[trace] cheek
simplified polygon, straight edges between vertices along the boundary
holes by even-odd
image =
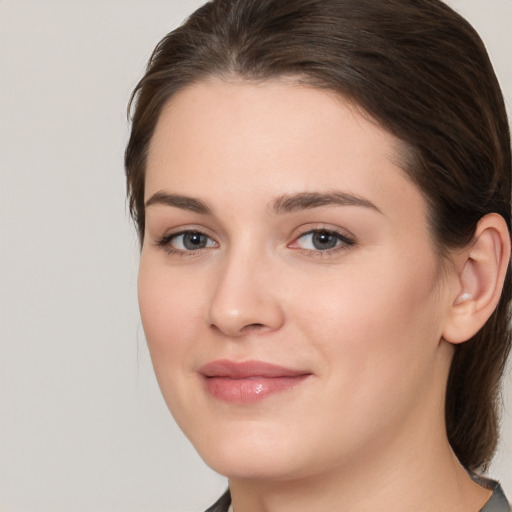
[[[178,424],[184,431],[189,418],[194,417],[195,411],[201,410],[197,392],[197,377],[191,369],[191,363],[194,359],[194,354],[203,350],[200,330],[204,324],[203,302],[205,294],[201,284],[201,280],[169,268],[154,258],[141,256],[138,281],[139,306],[146,339],[156,377],[164,399]]]
[[[158,379],[164,378],[163,372],[170,367],[181,365],[193,342],[197,338],[195,331],[201,323],[198,305],[200,299],[195,292],[196,287],[191,283],[179,278],[171,271],[142,256],[139,270],[138,283],[138,295],[141,317],[147,342]]]
[[[331,362],[332,369],[336,364],[342,367],[342,373],[350,376],[347,381],[356,383],[376,381],[377,376],[390,382],[396,379],[414,378],[411,374],[422,365],[425,371],[432,362],[442,331],[442,307],[438,290],[436,266],[430,255],[422,257],[421,253],[408,260],[417,262],[404,268],[403,259],[394,254],[383,253],[376,263],[353,265],[331,275],[329,279],[317,286],[306,286],[300,296],[308,292],[308,302],[296,302],[297,318],[308,338],[317,340],[318,347]]]
[[[341,272],[317,289],[315,295],[309,293],[307,303],[296,301],[296,322],[300,324],[304,337],[314,341],[321,361],[322,379],[325,385],[315,404],[317,415],[322,415],[328,424],[337,426],[332,432],[334,446],[349,446],[348,451],[364,450],[363,441],[377,440],[389,435],[416,413],[419,404],[427,404],[435,378],[437,349],[440,336],[441,311],[435,280],[435,268],[427,262],[420,274],[415,268],[401,269],[382,258],[383,266],[365,266],[360,271],[353,266],[348,273]]]

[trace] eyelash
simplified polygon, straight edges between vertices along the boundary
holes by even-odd
[[[156,242],[156,245],[166,250],[168,254],[174,254],[184,256],[192,256],[200,253],[204,249],[209,249],[214,247],[199,247],[201,248],[186,250],[188,249],[176,249],[171,245],[172,241],[176,239],[181,236],[182,237],[186,235],[197,235],[201,237],[204,237],[218,246],[218,243],[214,241],[211,237],[202,232],[198,230],[192,229],[188,229],[176,233],[172,233],[164,236]]]
[[[323,227],[320,227],[308,230],[295,238],[287,247],[294,248],[294,245],[300,240],[309,236],[313,238],[316,235],[325,235],[329,237],[334,237],[336,245],[334,247],[323,250],[319,249],[312,249],[296,247],[296,249],[307,253],[324,257],[347,249],[355,245],[356,241],[352,238],[336,230]]]
[[[316,255],[324,257],[340,251],[346,250],[356,244],[356,240],[336,230],[320,227],[319,228],[311,229],[297,236],[287,247],[298,250],[307,254]],[[204,249],[209,249],[218,247],[218,243],[209,236],[199,230],[189,229],[174,233],[168,234],[159,239],[156,243],[157,246],[166,250],[168,254],[174,254],[182,256],[193,256],[198,254]],[[299,240],[309,236],[313,237],[316,235],[325,235],[329,237],[335,237],[336,246],[324,250],[320,249],[315,249],[303,248],[295,246]],[[207,244],[213,242],[214,245],[207,246],[189,250],[185,249],[178,249],[172,246],[172,241],[186,235],[196,235],[207,239]]]

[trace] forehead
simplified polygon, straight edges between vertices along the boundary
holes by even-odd
[[[358,195],[366,195],[370,201],[394,201],[408,198],[423,207],[422,196],[399,165],[400,142],[354,104],[334,93],[286,81],[274,81],[255,84],[209,80],[189,86],[174,96],[163,109],[149,148],[146,179],[146,199],[160,190],[198,197],[228,200],[233,204],[241,198],[256,198],[260,193],[267,201],[283,194],[338,189]]]
[[[363,137],[368,143],[381,148],[385,146],[389,154],[402,145],[400,141],[385,130],[368,114],[356,104],[331,90],[314,88],[285,78],[255,83],[241,81],[229,82],[213,78],[187,86],[174,95],[163,107],[150,146],[150,155],[160,143],[168,144],[170,131],[174,130],[173,139],[209,135],[202,142],[206,146],[213,132],[221,136],[230,135],[230,142],[242,141],[246,147],[251,140],[273,146],[309,131],[330,132],[333,138],[341,142],[340,135],[348,142],[347,137]],[[267,139],[262,138],[262,129],[269,135]],[[343,128],[345,133],[338,133],[336,128]],[[249,140],[245,135],[251,135]]]

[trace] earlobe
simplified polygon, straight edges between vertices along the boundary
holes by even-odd
[[[474,237],[470,245],[463,251],[456,255],[457,280],[455,297],[449,311],[443,332],[443,338],[450,343],[461,343],[468,340],[478,332],[491,315],[498,304],[510,259],[510,237],[506,223],[500,215],[493,213],[485,216],[478,222]]]

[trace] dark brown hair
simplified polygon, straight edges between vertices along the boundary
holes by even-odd
[[[511,160],[510,133],[502,95],[483,43],[469,23],[439,0],[212,0],[193,13],[183,25],[166,36],[155,49],[146,72],[133,93],[132,130],[125,157],[129,205],[142,243],[144,236],[144,188],[145,162],[149,144],[162,108],[178,90],[210,76],[258,81],[289,76],[309,85],[334,91],[356,103],[405,144],[405,169],[429,203],[430,223],[437,250],[442,254],[449,248],[466,246],[471,240],[478,220],[487,213],[496,212],[503,216],[510,228],[511,190]],[[511,344],[510,315],[511,278],[509,269],[499,305],[489,321],[473,339],[456,347],[447,389],[446,422],[449,440],[461,463],[468,469],[486,468],[491,459],[497,444],[500,383]]]

